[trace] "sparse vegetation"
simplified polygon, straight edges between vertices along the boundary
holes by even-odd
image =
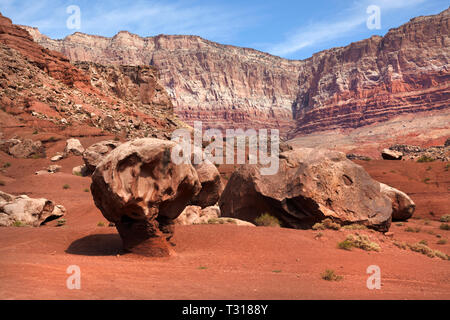
[[[367,227],[365,225],[357,224],[349,224],[351,225],[346,225],[342,227],[342,229],[349,230],[367,230]]]
[[[200,270],[204,270],[208,269],[208,268],[204,266],[201,266],[197,268]]]
[[[6,162],[5,164],[4,162],[3,168],[5,168],[5,169],[10,167],[11,165],[11,163],[10,162]]]
[[[441,216],[440,221],[441,222],[450,222],[450,215],[443,215],[445,216]]]
[[[418,243],[425,245],[428,245],[428,242],[426,240],[422,240]]]
[[[442,252],[437,250],[434,250],[430,248],[425,244],[421,242],[413,244],[408,244],[408,246],[412,251],[421,253],[431,258],[438,257],[444,260],[449,260],[449,256]]]
[[[414,228],[410,227],[408,227],[404,230],[407,232],[413,232],[418,233],[422,230],[418,227]]]
[[[103,222],[98,222],[97,226],[100,227],[104,227],[105,225],[105,223]]]
[[[446,165],[444,169],[445,171],[449,171],[450,169],[450,163],[446,164]]]
[[[23,227],[26,225],[21,221],[15,221],[13,224],[14,227]]]
[[[430,220],[426,219],[425,218],[424,225],[428,226],[432,224],[431,223]]]
[[[430,166],[425,170],[428,171],[432,170],[432,167]]]
[[[268,213],[264,213],[259,217],[255,219],[255,224],[258,226],[278,227],[282,226],[281,225],[280,222],[277,218],[273,216]]]
[[[1,180],[0,181],[0,186],[5,186],[5,182]]]
[[[57,222],[57,227],[64,226],[66,223],[66,219],[62,218],[63,219],[59,219]]]
[[[422,181],[426,184],[428,184],[428,183],[431,179],[427,177],[428,178],[426,178]]]
[[[63,185],[62,189],[63,188],[65,190],[70,189],[70,185],[67,184]]]
[[[401,223],[397,223],[396,226],[400,227],[404,226],[404,223],[400,222]]]
[[[319,223],[317,223],[313,225],[312,229],[315,230],[326,230],[324,229],[339,230],[341,227],[341,225],[332,221],[332,220],[328,218]]]
[[[347,238],[343,241],[338,243],[338,246],[340,249],[349,250],[354,247],[359,248],[366,251],[380,251],[381,249],[378,243],[371,241],[369,237],[366,235],[352,234],[347,236]]]
[[[271,272],[276,273],[280,273],[283,271],[281,270],[274,270]]]
[[[85,188],[83,191],[87,193],[90,192],[89,188]]]
[[[73,175],[81,177],[83,177],[83,174],[80,172],[74,172]]]
[[[393,244],[399,248],[405,250],[409,247],[408,246],[407,243],[403,242],[396,241],[395,240]]]
[[[437,244],[442,245],[443,245],[447,244],[447,239],[441,239],[437,241]]]
[[[36,128],[33,132],[33,135],[37,135],[38,134],[38,130]]]
[[[440,225],[440,229],[443,230],[448,230],[446,231],[450,230],[450,225],[447,223],[443,223]]]
[[[343,279],[343,277],[338,275],[336,275],[335,271],[330,269],[328,269],[320,275],[323,280],[330,281],[339,281]]]
[[[422,155],[417,161],[418,163],[422,163],[433,162],[436,160],[426,155]]]

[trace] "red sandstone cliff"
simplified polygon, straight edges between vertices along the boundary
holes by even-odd
[[[38,29],[28,28],[36,41],[46,47],[63,53],[73,61],[78,60],[94,61],[105,64],[150,64],[159,68],[162,82],[172,99],[176,111],[185,121],[201,120],[215,127],[276,127],[285,133],[289,131],[291,137],[301,134],[339,128],[355,128],[376,122],[386,121],[399,114],[449,109],[449,61],[450,57],[449,22],[450,8],[437,15],[417,18],[396,29],[392,29],[385,37],[374,37],[339,48],[323,51],[304,61],[290,61],[250,49],[221,45],[193,36],[161,36],[144,38],[122,31],[112,38],[108,38],[76,33],[61,40],[53,40],[39,33]]]

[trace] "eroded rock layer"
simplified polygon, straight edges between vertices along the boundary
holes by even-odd
[[[276,127],[291,137],[307,133],[338,128],[356,128],[376,122],[386,121],[399,114],[443,109],[449,107],[450,93],[449,85],[450,81],[449,8],[438,15],[416,18],[399,28],[390,30],[385,37],[377,36],[342,47],[323,51],[304,61],[292,61],[272,56],[255,50],[222,45],[194,36],[160,36],[143,38],[126,32],[121,32],[111,38],[76,33],[61,40],[53,40],[43,35],[36,29],[26,27],[38,43],[64,54],[72,60],[92,61],[104,64],[154,65],[160,70],[162,83],[171,96],[176,112],[189,123],[199,119],[209,126],[222,128],[229,127]]]

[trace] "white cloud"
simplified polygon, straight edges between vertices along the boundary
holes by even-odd
[[[287,56],[297,52],[304,48],[309,47],[332,40],[337,39],[350,34],[365,24],[367,20],[366,8],[370,5],[375,5],[380,6],[382,12],[414,6],[424,2],[426,0],[366,0],[364,1],[353,2],[353,6],[344,10],[338,19],[309,24],[308,26],[296,30],[287,36],[285,40],[277,44],[268,47],[267,51],[274,55]]]

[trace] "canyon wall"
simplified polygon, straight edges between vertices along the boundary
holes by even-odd
[[[218,44],[195,36],[160,36],[143,38],[123,31],[111,38],[76,33],[61,40],[53,40],[41,34],[37,29],[26,27],[36,41],[45,47],[63,53],[73,61],[91,61],[103,64],[126,65],[153,65],[159,70],[162,83],[172,99],[176,113],[191,125],[194,120],[202,120],[209,127],[266,127],[279,128],[282,133],[291,137],[308,133],[339,128],[356,128],[372,123],[385,121],[399,114],[445,109],[450,106],[450,64],[449,24],[450,8],[437,15],[416,18],[401,27],[391,30],[383,37],[376,36],[349,45],[320,52],[303,61],[293,61],[280,58],[255,50]]]

